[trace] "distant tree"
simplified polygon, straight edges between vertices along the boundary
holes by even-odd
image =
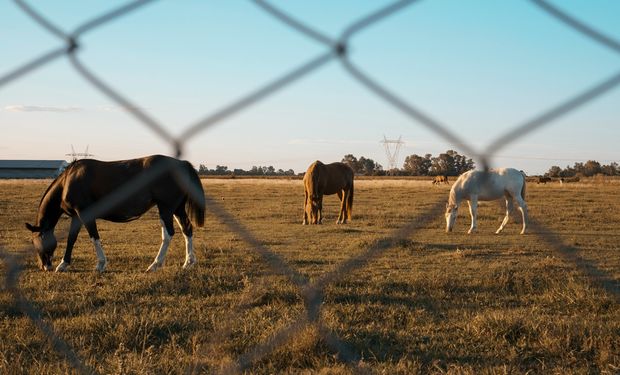
[[[579,174],[581,175],[585,175],[585,168],[584,163],[580,162],[576,162],[573,167],[574,173],[573,175]]]
[[[588,160],[584,165],[584,169],[583,174],[586,176],[593,176],[597,174],[601,173],[601,166],[599,162],[592,160]]]
[[[208,174],[208,169],[206,165],[205,164],[201,164],[199,165],[198,174],[200,175],[204,175]]]
[[[252,166],[252,167],[248,172],[247,174],[250,175],[258,176],[264,174],[263,171],[262,167],[254,166]]]
[[[560,177],[562,170],[559,166],[552,166],[546,174],[549,177],[557,178]]]
[[[576,175],[576,169],[571,167],[567,165],[560,173],[560,177],[572,177]]]
[[[467,158],[466,156],[458,154],[456,151],[450,150],[445,153],[451,154],[453,158],[454,162],[454,169],[455,175],[459,175],[467,171],[475,168],[475,164],[471,158]]]
[[[620,175],[620,170],[618,164],[619,163],[613,162],[608,165],[605,165],[601,166],[601,173],[610,176]]]
[[[214,171],[214,174],[217,175],[225,175],[230,173],[230,171],[228,171],[228,167],[226,166],[217,165]]]
[[[441,175],[456,176],[474,168],[475,164],[472,159],[460,154],[453,150],[449,150],[436,157],[431,159],[431,166],[429,170],[429,175]]]
[[[342,163],[346,164],[350,167],[351,167],[355,174],[357,174],[361,173],[361,169],[359,163],[357,159],[354,155],[350,154],[346,154],[341,161]]]
[[[275,175],[276,173],[276,171],[274,167],[273,166],[269,166],[267,167],[263,167],[263,171],[265,175]]]
[[[437,156],[431,159],[431,163],[430,174],[433,175],[448,175],[452,176],[455,175],[456,171],[454,167],[454,159],[451,154],[447,153],[442,153]]]
[[[424,157],[414,154],[406,157],[403,166],[405,173],[409,175],[420,176],[428,175],[432,164],[431,158],[431,154],[426,154]]]
[[[361,156],[358,161],[358,167],[360,171],[361,174],[368,175],[368,176],[373,175],[377,175],[379,171],[383,170],[382,166],[373,160],[372,159]]]

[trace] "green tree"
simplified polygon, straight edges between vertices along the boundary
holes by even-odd
[[[354,155],[350,154],[346,154],[341,161],[342,163],[346,164],[350,167],[351,167],[355,174],[357,174],[361,173],[361,169],[359,163],[357,159]]]
[[[553,177],[555,178],[560,177],[562,170],[559,166],[552,166],[547,173],[548,177]]]
[[[593,176],[599,173],[601,173],[601,166],[599,162],[593,160],[589,160],[584,164],[583,168],[583,172],[585,176]]]
[[[369,176],[378,174],[383,169],[381,165],[377,163],[373,160],[372,159],[361,156],[358,161],[359,170],[361,174],[367,175]]]
[[[431,154],[426,154],[424,157],[414,154],[406,157],[403,166],[403,168],[408,175],[421,176],[428,175],[432,164],[431,158]]]

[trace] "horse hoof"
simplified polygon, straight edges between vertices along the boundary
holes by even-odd
[[[69,265],[70,264],[63,261],[56,267],[55,272],[62,272],[66,271]]]
[[[194,267],[194,266],[197,262],[194,260],[190,261],[185,261],[185,262],[182,267],[184,269],[189,269]]]
[[[146,272],[153,272],[160,268],[162,266],[159,263],[155,262],[154,262],[147,268]]]
[[[99,273],[103,273],[106,267],[107,263],[108,262],[103,261],[99,261],[97,264],[96,269]]]

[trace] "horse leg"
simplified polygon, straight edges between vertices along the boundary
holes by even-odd
[[[77,215],[72,217],[72,218],[68,235],[66,249],[62,261],[58,265],[55,270],[57,272],[62,272],[67,269],[71,262],[72,249],[77,239],[80,230],[82,226],[81,221]]]
[[[196,264],[196,259],[193,247],[193,228],[191,222],[188,217],[183,206],[181,206],[177,211],[174,216],[174,217],[181,229],[185,240],[186,256],[183,268],[186,269]]]
[[[471,225],[469,231],[468,229],[468,234],[470,234],[476,231],[477,229],[477,197],[475,196],[471,196],[469,202],[468,200],[469,205],[469,209],[471,218]]]
[[[354,188],[352,184],[350,188],[350,189],[347,190],[346,199],[346,217],[350,222],[352,215],[352,210],[353,200]]]
[[[147,272],[157,271],[156,270],[164,265],[165,259],[169,245],[174,234],[174,229],[172,221],[172,213],[164,213],[160,207],[160,221],[162,228],[162,242],[159,249],[158,253],[155,258],[152,264],[147,268]]]
[[[516,196],[515,199],[517,202],[520,212],[521,210],[522,220],[522,230],[519,234],[525,234],[527,226],[528,218],[528,210],[526,202],[520,196]]]
[[[308,193],[305,189],[304,193],[305,197],[304,198],[304,209],[302,225],[307,225],[308,223]]]
[[[317,213],[318,217],[317,224],[322,224],[323,215],[322,214],[322,206],[323,196],[324,195],[320,194],[318,200],[318,211]]]
[[[89,234],[90,238],[93,243],[98,260],[96,268],[97,272],[103,272],[107,265],[107,260],[103,251],[95,220],[91,221],[93,222],[84,223],[84,227],[85,226]]]
[[[339,214],[336,224],[342,224],[346,223],[345,209],[345,205],[346,193],[342,190],[341,190],[337,192],[337,195],[341,202]]]
[[[500,226],[495,233],[498,234],[503,230],[505,226],[508,222],[511,215],[514,207],[513,202],[513,200],[511,196],[507,195],[506,198],[506,214]]]

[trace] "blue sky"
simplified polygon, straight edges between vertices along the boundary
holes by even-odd
[[[528,1],[422,0],[356,34],[349,43],[350,60],[360,69],[402,99],[459,135],[471,148],[481,152],[502,134],[620,72],[620,55],[570,29]],[[158,1],[82,35],[77,56],[87,68],[160,123],[173,135],[181,135],[188,127],[324,53],[327,47],[289,28],[250,1]],[[183,145],[183,157],[197,164],[247,169],[256,164],[302,172],[313,160],[338,161],[346,154],[369,157],[387,167],[387,160],[380,139],[401,137],[406,143],[400,152],[399,166],[406,155],[444,152],[457,147],[383,101],[359,83],[335,59],[275,93],[205,129]],[[88,83],[72,66],[67,57],[62,57],[0,87],[0,159],[61,159],[72,147],[81,152],[88,146],[96,158],[107,160],[132,158],[155,153],[174,154],[172,146]],[[498,150],[490,162],[496,166],[512,166],[532,174],[545,172],[551,165],[570,166],[576,161],[620,162],[620,88],[615,88],[597,99]],[[23,14],[12,1],[0,2],[0,77],[63,43]],[[337,38],[349,24],[390,2],[387,1],[277,1],[270,3],[331,38]],[[123,3],[111,1],[37,1],[31,5],[68,33],[84,22]],[[620,1],[566,1],[552,3],[605,35],[620,41]]]

